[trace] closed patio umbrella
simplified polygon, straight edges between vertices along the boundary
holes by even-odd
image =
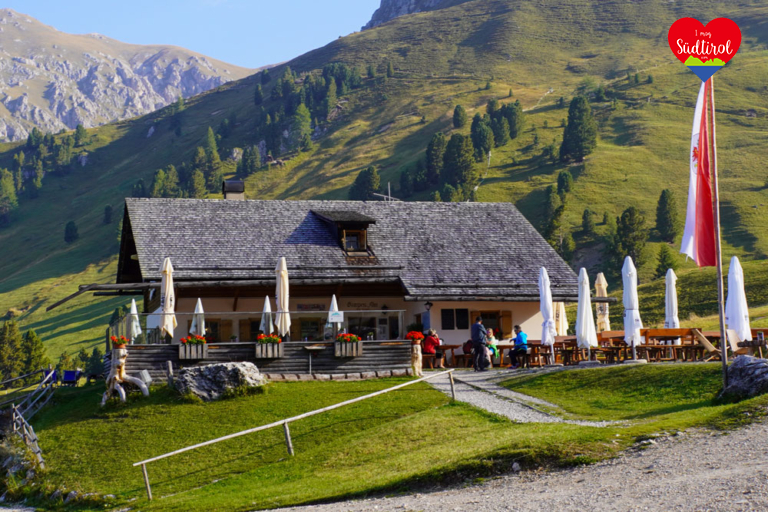
[[[260,330],[265,334],[271,334],[273,330],[272,312],[269,297],[265,295],[265,301],[262,314],[260,326]]]
[[[553,347],[555,341],[556,331],[554,317],[554,308],[551,295],[550,280],[546,268],[542,267],[540,270],[539,282],[540,296],[540,308],[543,320],[542,327],[541,344],[548,346]],[[550,354],[554,357],[554,352],[551,348]],[[551,363],[555,363],[553,357]]]
[[[174,331],[178,324],[175,315],[175,295],[173,281],[173,268],[170,258],[166,257],[161,267],[162,278],[161,285],[161,310],[162,316],[160,325],[161,331],[173,337]]]
[[[625,341],[626,345],[631,345],[633,361],[637,359],[636,354],[636,345],[642,342],[640,331],[643,327],[639,312],[639,303],[637,287],[638,283],[637,271],[630,256],[626,256],[622,270],[623,288],[624,321]]]
[[[136,338],[136,337],[142,334],[142,330],[140,326],[140,321],[136,303],[134,298],[132,300],[129,317],[128,318],[127,333],[132,345]]]
[[[205,336],[206,329],[205,325],[204,312],[202,303],[200,298],[198,298],[192,319],[190,330],[190,334],[195,334],[201,336]]]
[[[581,268],[579,275],[578,300],[576,327],[576,334],[578,347],[589,350],[591,355],[591,348],[598,346],[594,317],[592,311],[589,279],[585,268]]]
[[[609,307],[607,302],[600,302],[596,304],[597,314],[597,325],[596,327],[598,332],[610,331]],[[595,287],[596,297],[607,297],[608,295],[607,291],[608,283],[603,273],[599,273],[596,278]]]
[[[338,322],[331,322],[331,313],[335,313],[339,311],[337,301],[335,294],[334,293],[329,309],[329,314],[327,324],[327,326],[331,327],[335,330],[334,334],[338,333],[341,329],[341,324]]]
[[[567,317],[566,312],[565,306],[563,302],[554,303],[555,325],[557,336],[566,336],[568,333],[569,325]]]
[[[680,327],[680,323],[678,315],[678,301],[676,287],[677,277],[673,269],[668,269],[666,276],[665,315],[665,328],[670,329],[676,329]],[[674,345],[680,345],[682,341],[678,338],[674,340]]]
[[[276,290],[277,312],[275,321],[275,325],[277,332],[280,336],[285,336],[289,334],[291,325],[291,321],[289,309],[289,279],[286,260],[281,256],[276,268],[276,280],[277,278]]]
[[[740,341],[752,341],[750,325],[749,312],[744,286],[744,279],[743,270],[738,258],[734,256],[731,261],[728,278],[728,294],[725,309],[725,316],[728,329],[735,331]]]

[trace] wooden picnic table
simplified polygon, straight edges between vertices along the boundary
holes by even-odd
[[[445,353],[450,350],[451,356],[451,360],[449,366],[456,367],[455,350],[462,347],[462,345],[444,344],[437,346],[435,350],[441,351]]]

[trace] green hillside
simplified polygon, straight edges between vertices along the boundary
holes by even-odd
[[[582,235],[579,228],[584,208],[614,217],[633,204],[653,223],[658,196],[665,187],[675,191],[682,217],[688,184],[688,151],[693,107],[700,82],[669,50],[665,30],[675,20],[694,12],[704,20],[727,15],[740,25],[744,38],[740,51],[715,77],[725,254],[760,260],[768,253],[768,224],[764,221],[768,192],[763,156],[768,154],[768,47],[768,1],[712,2],[614,1],[476,0],[439,10],[398,18],[375,29],[353,34],[287,63],[295,73],[319,72],[327,63],[341,62],[364,69],[372,63],[378,75],[340,98],[338,115],[326,125],[311,151],[289,156],[286,165],[266,168],[247,178],[248,198],[342,199],[360,169],[374,164],[398,196],[399,172],[422,158],[427,144],[435,132],[454,133],[451,119],[455,104],[464,105],[471,119],[492,97],[504,102],[519,100],[528,115],[522,135],[494,151],[489,168],[482,164],[478,201],[512,201],[539,228],[544,218],[544,192],[562,169],[569,168],[576,180],[564,216],[579,245],[574,264],[599,271],[604,265],[600,237]],[[251,77],[188,100],[179,131],[169,108],[144,117],[89,130],[87,143],[73,151],[88,153],[88,162],[63,175],[47,174],[37,199],[22,200],[8,227],[0,228],[0,317],[12,309],[24,326],[39,329],[53,357],[70,345],[89,346],[101,341],[108,315],[118,302],[85,297],[47,315],[43,309],[85,282],[106,282],[112,279],[117,243],[117,218],[110,226],[101,223],[104,206],[112,205],[118,218],[122,202],[139,178],[149,184],[156,169],[191,161],[209,129],[237,115],[230,134],[219,143],[222,160],[234,149],[258,144],[259,118],[252,96],[259,77]],[[616,101],[591,102],[599,125],[599,147],[582,165],[553,163],[542,155],[545,145],[560,144],[569,101],[575,94],[591,90],[602,84]],[[653,237],[640,275],[645,282],[652,277],[658,243]],[[10,168],[19,144],[0,146],[0,167]],[[74,244],[64,244],[64,225],[75,220],[81,237]],[[394,76],[385,80],[387,62],[394,64]],[[428,200],[430,189],[409,199]],[[225,162],[225,169],[234,173],[235,162]],[[263,88],[268,99],[275,80]],[[272,70],[273,79],[283,73],[281,67]],[[755,110],[757,117],[745,117],[747,109]],[[598,235],[606,228],[598,222]],[[566,108],[557,105],[563,96]]]

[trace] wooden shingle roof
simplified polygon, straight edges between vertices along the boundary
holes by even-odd
[[[174,277],[177,281],[274,279],[274,268],[279,257],[286,257],[291,278],[361,279],[399,279],[411,299],[474,297],[478,299],[496,297],[506,300],[538,300],[538,279],[540,266],[546,267],[550,276],[554,299],[574,299],[577,295],[577,276],[511,203],[361,202],[341,201],[241,201],[185,199],[126,199],[130,227],[123,236],[133,237],[143,281],[159,280],[161,262],[169,256],[175,268]],[[330,229],[313,211],[376,220],[368,228],[368,242],[376,258],[373,264],[362,265],[358,259],[348,258]],[[119,268],[118,283],[126,281]],[[128,261],[130,254],[121,254],[121,261]],[[134,247],[129,242],[121,247]]]

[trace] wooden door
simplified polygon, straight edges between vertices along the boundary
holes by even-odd
[[[232,320],[222,320],[220,327],[220,342],[231,342],[230,338],[232,335]]]
[[[513,331],[512,311],[499,311],[500,319],[500,327],[502,332],[501,335],[496,338],[500,339],[509,338],[514,334]]]
[[[239,322],[239,341],[245,342],[250,341],[254,341],[254,338],[252,338],[251,327],[251,321],[248,319],[240,319]]]

